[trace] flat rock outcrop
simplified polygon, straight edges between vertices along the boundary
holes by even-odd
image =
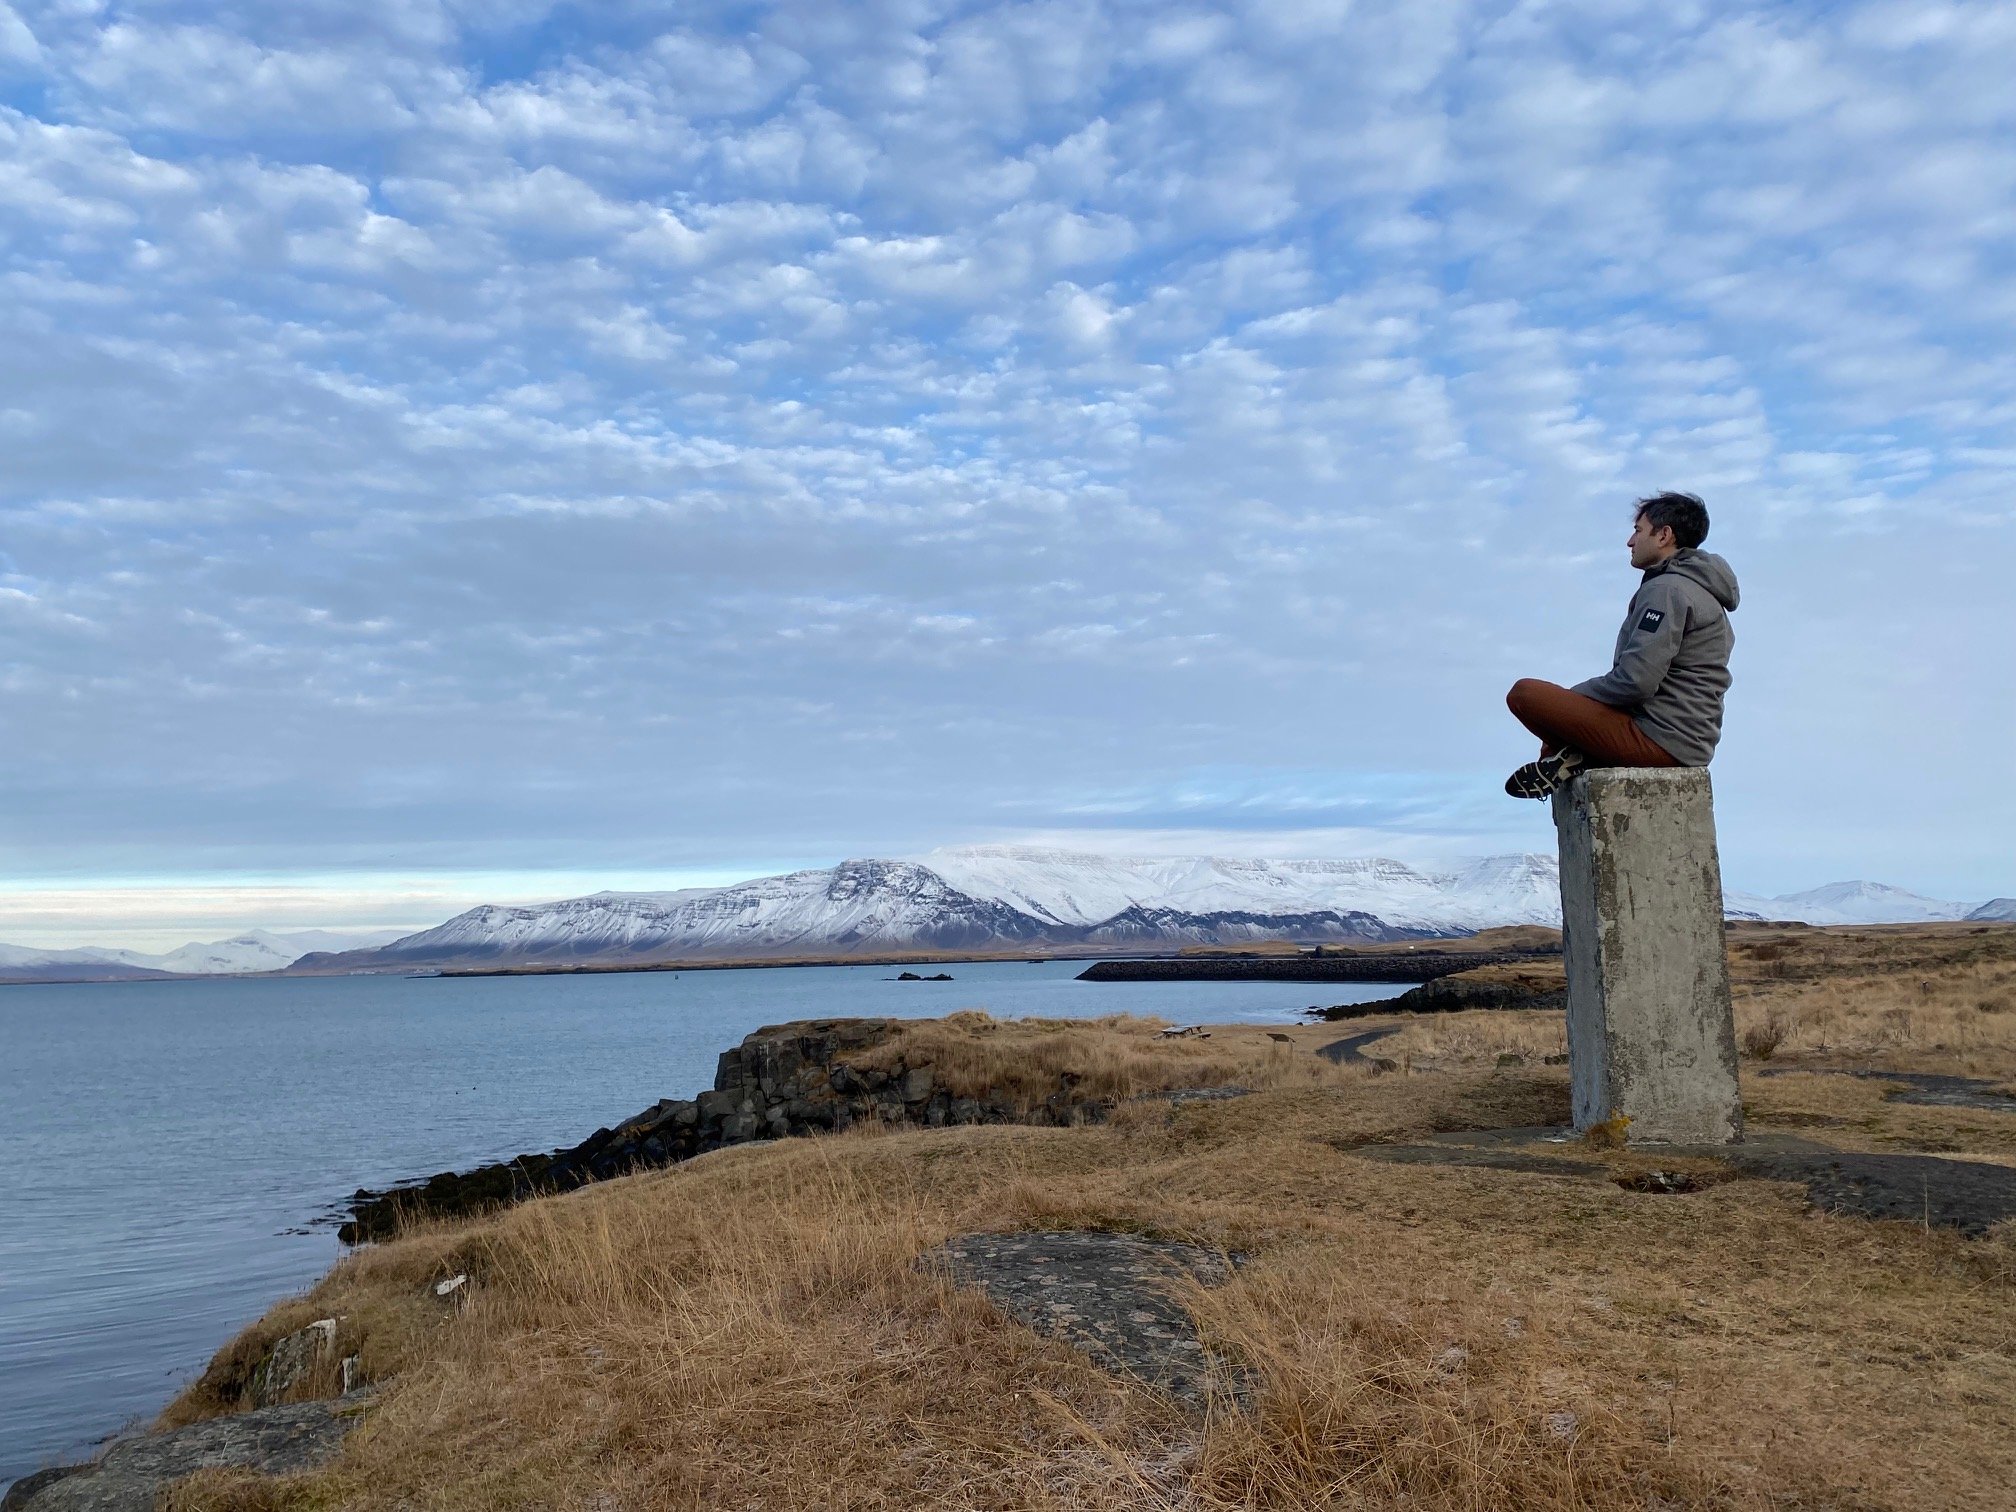
[[[1052,1094],[1035,1106],[1021,1106],[1000,1095],[962,1096],[939,1084],[931,1067],[898,1059],[890,1066],[864,1067],[853,1062],[889,1039],[902,1021],[888,1019],[825,1019],[762,1028],[720,1057],[713,1087],[692,1100],[666,1099],[612,1128],[599,1129],[578,1145],[548,1153],[531,1153],[463,1173],[444,1172],[423,1182],[382,1191],[358,1190],[339,1236],[347,1243],[381,1240],[395,1233],[403,1215],[466,1215],[646,1169],[669,1165],[728,1146],[846,1128],[862,1122],[909,1123],[927,1127],[1014,1122],[1060,1125],[1103,1114],[1104,1106],[1076,1096],[1067,1074]]]
[[[1339,1146],[1354,1156],[1393,1164],[1479,1167],[1525,1174],[1610,1181],[1636,1192],[1686,1193],[1702,1190],[1719,1179],[1760,1179],[1801,1183],[1815,1209],[1839,1215],[1904,1221],[1978,1237],[2016,1216],[2016,1169],[1991,1163],[1916,1153],[1874,1154],[1835,1149],[1811,1140],[1775,1132],[1756,1134],[1737,1144],[1641,1146],[1636,1153],[1647,1158],[1660,1151],[1677,1158],[1715,1160],[1720,1177],[1652,1180],[1662,1173],[1620,1173],[1585,1158],[1591,1146],[1560,1129],[1504,1129],[1445,1133],[1416,1144],[1371,1144]]]
[[[153,1512],[158,1495],[173,1481],[202,1469],[238,1468],[278,1475],[310,1469],[335,1456],[345,1435],[359,1423],[368,1398],[354,1397],[276,1406],[117,1441],[91,1465],[47,1470],[17,1481],[0,1503],[0,1512]]]
[[[1948,1159],[1930,1155],[1829,1151],[1820,1153],[1739,1156],[1731,1163],[1750,1176],[1804,1183],[1811,1203],[1821,1211],[1875,1219],[1891,1219],[1953,1229],[1975,1238],[2016,1216],[2016,1170],[1984,1162]]]
[[[1243,1383],[1207,1351],[1188,1312],[1176,1300],[1172,1283],[1185,1276],[1209,1288],[1228,1281],[1237,1258],[1204,1248],[1103,1231],[976,1234],[957,1237],[919,1262],[941,1270],[958,1283],[980,1289],[996,1306],[1036,1332],[1064,1340],[1110,1372],[1135,1377],[1196,1411],[1206,1407],[1215,1381],[1221,1392],[1239,1398]]]

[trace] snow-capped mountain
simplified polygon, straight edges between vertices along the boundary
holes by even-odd
[[[1967,914],[1966,919],[1970,922],[2016,922],[2016,898],[2004,897],[1992,900]]]
[[[368,931],[335,931],[317,930],[277,933],[258,929],[225,941],[188,944],[161,955],[99,946],[53,951],[0,944],[0,980],[132,979],[174,975],[240,974],[281,970],[309,952],[349,950],[374,946],[399,938],[403,931],[385,929]]]
[[[1137,858],[1018,846],[939,849],[915,861],[861,860],[718,888],[668,893],[607,893],[523,907],[485,906],[378,949],[302,958],[296,971],[357,971],[498,964],[599,963],[865,954],[891,951],[1152,949],[1276,940],[1367,942],[1465,933],[1508,924],[1560,924],[1559,875],[1554,857],[1534,854],[1492,857],[1450,871],[1429,871],[1386,859],[1260,860],[1208,857]],[[1967,908],[1868,883],[1845,883],[1779,899],[1730,894],[1731,916],[1837,923],[1900,922],[1961,918]]]
[[[224,941],[189,944],[157,957],[136,958],[159,969],[182,974],[236,974],[280,970],[308,953],[367,948],[401,938],[402,930],[348,931],[315,930],[278,933],[257,929]]]
[[[1558,867],[1552,856],[1526,855],[1491,858],[1454,874],[1429,873],[1383,858],[1343,860],[1254,860],[1211,857],[1139,858],[1104,856],[1017,846],[985,846],[933,851],[922,862],[968,895],[995,899],[1051,923],[1092,927],[1132,909],[1170,910],[1198,918],[1230,913],[1257,915],[1370,914],[1394,930],[1446,933],[1500,924],[1560,922]]]
[[[1880,924],[1958,921],[1969,916],[1971,905],[1927,898],[1900,888],[1862,881],[1849,881],[1771,898],[1736,892],[1725,894],[1725,910],[1733,917],[1802,922],[1819,925]]]
[[[296,970],[354,970],[415,964],[444,965],[513,962],[624,961],[685,954],[724,958],[809,952],[850,953],[897,949],[999,948],[1043,941],[1045,923],[1003,903],[967,896],[925,867],[905,862],[865,859],[718,888],[662,893],[606,893],[524,907],[484,906],[375,950],[311,956],[296,963]]]
[[[1559,922],[1558,879],[1550,856],[1503,857],[1449,875],[1424,872],[1388,860],[1262,861],[1201,857],[1140,859],[1014,847],[936,851],[923,862],[866,859],[718,888],[659,894],[607,893],[531,906],[479,908],[379,949],[302,958],[299,971],[371,970],[421,966],[857,954],[897,950],[1151,948],[1283,939],[1373,942],[1463,932],[1502,923]]]
[[[0,981],[11,982],[148,979],[168,975],[143,964],[148,959],[133,952],[94,948],[67,950],[47,950],[0,944]]]

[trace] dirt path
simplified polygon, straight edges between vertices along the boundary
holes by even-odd
[[[1364,1047],[1397,1033],[1402,1026],[1390,1025],[1343,1038],[1320,1047],[1317,1053],[1339,1065],[1369,1062],[1370,1058],[1363,1053]]]

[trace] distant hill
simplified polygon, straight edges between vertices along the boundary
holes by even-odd
[[[282,970],[310,951],[346,950],[378,945],[401,937],[401,930],[272,932],[255,930],[222,942],[192,943],[162,954],[96,947],[50,950],[0,944],[0,982],[46,982],[168,979],[176,976],[240,974]]]
[[[25,952],[16,947],[0,947],[0,983],[50,983],[149,980],[170,980],[173,974],[94,957],[86,959],[76,952]],[[16,953],[44,958],[30,961],[8,960],[4,956]]]
[[[1731,917],[1802,922],[1819,925],[1880,924],[1957,921],[1967,917],[1973,905],[1927,898],[1900,888],[1864,881],[1845,881],[1802,892],[1769,898],[1735,892],[1725,894],[1725,909]]]

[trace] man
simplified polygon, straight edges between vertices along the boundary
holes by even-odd
[[[1731,681],[1727,663],[1735,640],[1728,616],[1739,604],[1738,584],[1726,560],[1699,549],[1710,529],[1706,505],[1692,494],[1663,493],[1638,501],[1629,545],[1632,565],[1644,574],[1618,638],[1611,672],[1568,689],[1532,678],[1519,681],[1506,700],[1513,714],[1542,741],[1541,758],[1518,769],[1506,782],[1506,792],[1515,797],[1545,799],[1587,766],[1706,767],[1720,739],[1724,695]]]

